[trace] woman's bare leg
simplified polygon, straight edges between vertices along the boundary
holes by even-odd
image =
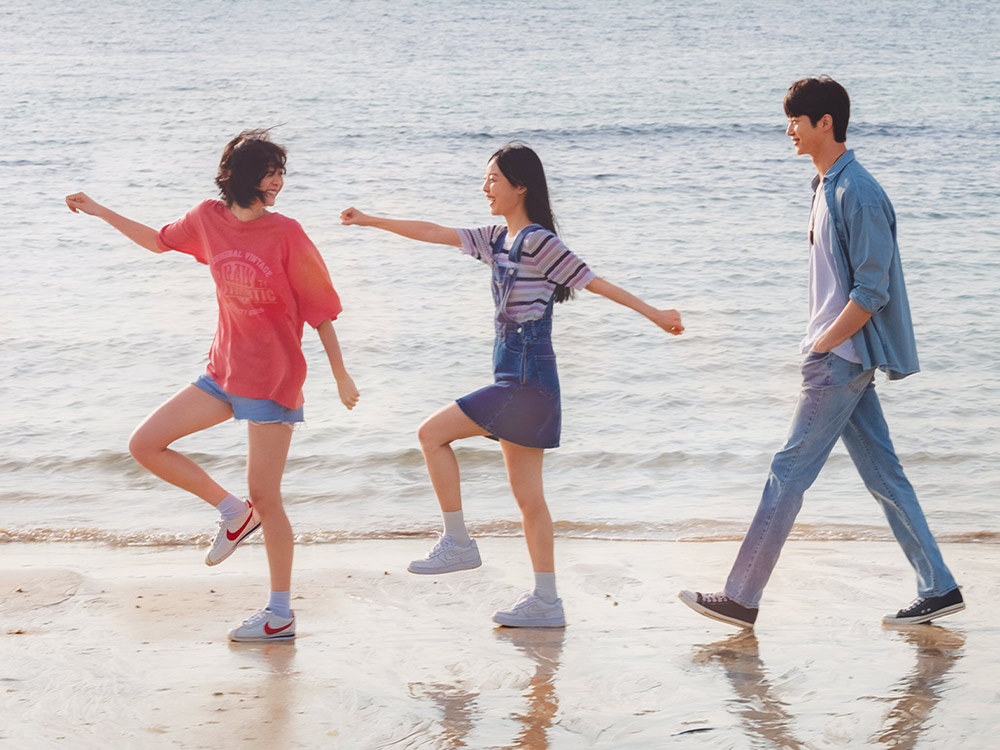
[[[293,431],[289,425],[281,423],[259,423],[251,422],[248,429],[249,443],[247,466],[247,475],[250,499],[260,519],[268,558],[272,591],[290,591],[294,540],[292,530],[282,502],[281,483]]]
[[[447,512],[454,512],[462,509],[459,466],[450,444],[455,440],[476,436],[483,436],[487,433],[467,416],[454,401],[428,418],[419,428],[418,436],[425,459],[429,476],[442,511]]]
[[[194,385],[189,385],[177,393],[148,416],[134,431],[130,439],[129,449],[135,460],[152,473],[168,482],[197,496],[215,506],[227,496],[227,490],[217,483],[194,461],[169,447],[174,442],[183,437],[216,425],[233,417],[230,405],[210,395]]]
[[[525,447],[501,440],[501,444],[511,489],[522,513],[523,527],[533,569],[537,573],[554,573],[554,531],[550,513],[544,498],[542,469],[544,450]]]

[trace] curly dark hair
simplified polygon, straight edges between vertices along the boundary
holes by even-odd
[[[270,129],[255,129],[244,131],[227,143],[221,158],[217,175],[215,181],[228,207],[235,203],[244,208],[248,208],[258,201],[263,201],[264,195],[258,188],[259,183],[272,169],[284,171],[287,156],[284,148],[270,141],[269,136]]]

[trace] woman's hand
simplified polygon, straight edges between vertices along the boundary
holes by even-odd
[[[157,244],[157,230],[118,214],[93,200],[82,191],[65,197],[65,201],[70,210],[76,213],[80,212],[97,217],[103,220],[134,242],[144,248],[158,254],[164,252]]]
[[[75,213],[82,212],[89,215],[98,216],[105,210],[103,206],[98,203],[82,192],[79,192],[65,197],[65,201],[70,210]]]
[[[667,332],[677,336],[685,330],[681,322],[681,317],[677,310],[673,309],[667,309],[663,310],[656,310],[649,316],[651,321]]]
[[[360,398],[360,394],[352,378],[346,373],[337,379],[337,383],[338,391],[341,401],[348,410],[352,410],[357,404]]]
[[[342,225],[349,225],[368,226],[371,222],[371,217],[352,207],[343,210],[340,216]]]

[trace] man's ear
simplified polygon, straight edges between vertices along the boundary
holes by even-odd
[[[823,131],[828,131],[833,129],[833,121],[832,116],[828,113],[822,116],[817,124]]]

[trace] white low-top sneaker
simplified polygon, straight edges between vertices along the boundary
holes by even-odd
[[[524,593],[510,609],[496,611],[492,618],[494,622],[507,627],[564,627],[566,623],[562,600],[558,598],[552,603],[547,603],[533,593]]]
[[[412,573],[426,575],[440,574],[477,568],[483,564],[475,540],[471,540],[468,546],[458,546],[448,535],[442,534],[436,544],[425,558],[411,562],[408,567],[408,571]]]
[[[270,610],[265,608],[256,612],[247,618],[238,626],[229,631],[228,636],[230,640],[238,642],[252,642],[290,639],[295,637],[295,617],[293,611],[290,618],[281,617]]]
[[[260,527],[260,521],[251,503],[248,502],[248,508],[246,514],[227,523],[223,518],[219,520],[219,529],[213,542],[207,553],[205,560],[206,565],[212,566],[220,563],[230,556],[240,544]]]

